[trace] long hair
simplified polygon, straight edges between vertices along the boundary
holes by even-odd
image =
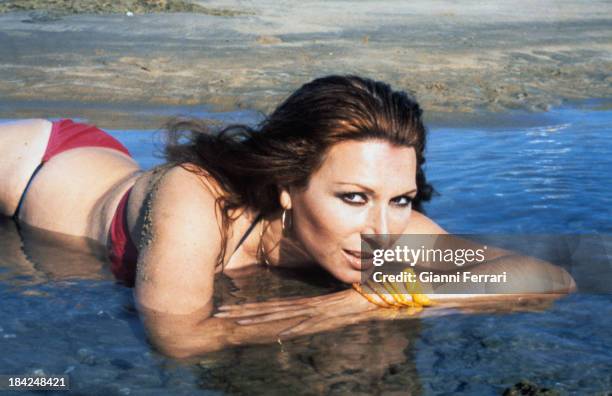
[[[191,119],[177,119],[168,123],[168,139],[165,152],[167,161],[178,165],[195,164],[200,169],[194,171],[212,176],[223,190],[223,194],[217,199],[217,207],[221,214],[222,250],[217,260],[222,265],[227,239],[227,231],[232,220],[228,212],[241,208],[249,208],[265,216],[280,210],[279,195],[280,187],[306,188],[310,177],[322,163],[326,153],[334,144],[349,140],[363,141],[371,139],[384,140],[399,146],[414,147],[417,159],[417,195],[412,208],[422,212],[422,202],[431,199],[433,188],[427,182],[422,167],[425,161],[426,130],[422,121],[422,111],[415,99],[402,91],[395,91],[386,83],[351,75],[344,76],[333,75],[313,80],[296,90],[256,127],[244,125],[229,125],[215,133],[202,121]]]

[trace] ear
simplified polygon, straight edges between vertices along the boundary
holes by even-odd
[[[292,207],[291,194],[290,196],[289,188],[285,187],[280,188],[280,197],[279,195],[280,204],[283,209],[290,210]]]

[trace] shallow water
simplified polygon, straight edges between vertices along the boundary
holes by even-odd
[[[394,391],[417,394],[499,394],[522,379],[568,394],[602,394],[612,389],[612,295],[574,294],[545,307],[525,307],[519,312],[494,311],[362,324],[278,344],[241,347],[210,354],[190,362],[178,362],[159,355],[146,343],[129,290],[113,283],[102,250],[76,238],[54,235],[25,227],[19,233],[11,220],[1,220],[0,233],[0,373],[23,374],[43,371],[47,374],[69,373],[73,394],[212,394],[218,391],[236,394],[301,394],[390,393]],[[511,127],[507,117],[502,127],[489,122],[487,127],[431,127],[426,173],[440,195],[426,206],[429,215],[452,233],[519,233],[534,234],[611,233],[612,111],[593,111],[586,108],[564,108],[542,115],[528,126]],[[241,285],[224,278],[219,279],[216,299],[232,301],[279,295],[317,294],[338,287],[327,280],[314,286],[275,272],[256,271]],[[159,149],[159,139],[149,131],[112,131],[126,145],[144,168],[161,162],[150,154]],[[517,126],[523,116],[516,114]],[[244,113],[235,116],[244,122]]]

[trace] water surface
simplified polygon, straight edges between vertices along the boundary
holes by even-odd
[[[70,374],[73,394],[136,395],[213,393],[252,394],[329,394],[397,392],[419,394],[498,394],[522,379],[568,394],[600,394],[612,390],[612,296],[603,294],[574,294],[547,306],[531,306],[517,312],[488,311],[479,313],[363,324],[279,344],[240,347],[210,354],[186,363],[160,356],[147,343],[134,308],[130,290],[114,283],[108,271],[104,251],[77,238],[54,235],[25,227],[19,233],[13,221],[1,220],[0,233],[0,373],[23,374],[31,373]],[[431,127],[426,168],[427,176],[439,193],[426,207],[429,216],[453,233],[510,233],[541,234],[612,233],[610,175],[612,168],[612,111],[593,111],[586,108],[565,108],[551,111],[524,127],[519,113],[515,128],[507,117],[501,127],[489,122],[487,127]],[[326,279],[315,285],[295,279],[284,273],[257,271],[245,280],[232,283],[226,276],[219,279],[216,297],[225,301],[280,295],[318,294],[338,287]],[[159,151],[159,136],[148,131],[112,131],[146,169],[162,161],[152,154]],[[237,121],[250,120],[236,113]],[[232,113],[221,117],[231,122]]]

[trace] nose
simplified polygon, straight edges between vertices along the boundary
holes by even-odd
[[[408,219],[411,212],[399,214],[393,210],[390,206],[384,205],[377,205],[370,208],[367,215],[367,220],[361,232],[362,242],[365,242],[373,248],[374,246],[381,247],[387,247],[396,243],[397,237],[403,233],[406,228]],[[371,235],[369,237],[365,235]]]
[[[387,211],[383,208],[377,206],[371,208],[368,214],[367,221],[363,228],[361,236],[362,240],[362,249],[364,248],[363,243],[365,242],[368,247],[364,249],[369,250],[385,248],[389,245],[389,220]]]
[[[386,208],[382,206],[376,206],[371,208],[370,212],[368,214],[368,219],[363,233],[368,234],[389,234],[389,223],[388,212]]]

